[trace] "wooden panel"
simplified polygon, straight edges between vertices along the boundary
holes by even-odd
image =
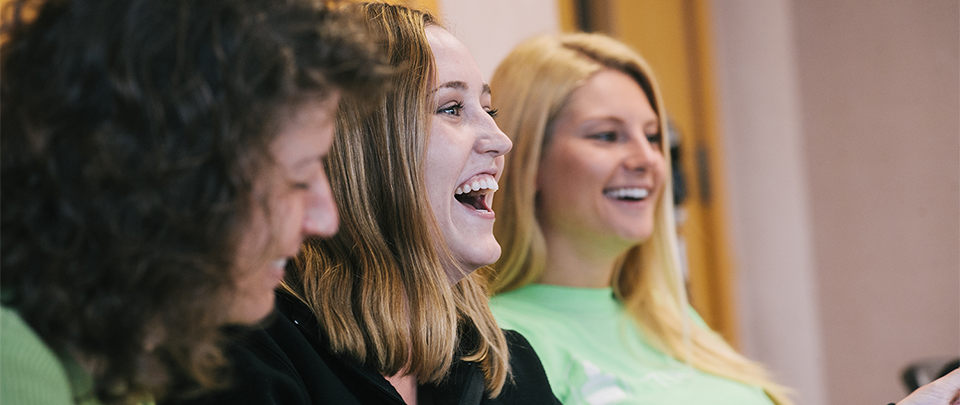
[[[575,9],[576,5],[574,0],[557,0],[560,27],[562,32],[568,33],[575,32],[580,30],[577,21],[577,12]]]
[[[14,9],[13,4],[13,0],[0,0],[0,19],[5,22],[12,19]],[[39,4],[31,3],[23,8],[23,14],[25,21],[28,21],[35,17],[37,9],[36,6]],[[4,34],[0,34],[0,44],[6,43],[8,39],[8,35]]]

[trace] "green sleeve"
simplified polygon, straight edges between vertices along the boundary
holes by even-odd
[[[58,358],[20,317],[15,310],[5,307],[0,307],[0,404],[43,405],[74,404],[66,371]]]

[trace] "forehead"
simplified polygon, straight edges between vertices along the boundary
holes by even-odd
[[[278,133],[271,143],[271,151],[279,163],[296,165],[315,158],[317,154],[323,154],[328,148],[333,139],[336,108],[340,97],[339,92],[335,92],[322,99],[312,100],[283,112],[280,118],[279,129]]]
[[[577,106],[576,111],[585,114],[601,114],[606,111],[623,111],[641,115],[645,118],[656,118],[656,114],[653,110],[647,95],[633,77],[619,70],[605,68],[593,74],[579,87],[573,91],[566,106]],[[636,110],[637,106],[643,106]]]
[[[482,82],[482,76],[472,56],[464,44],[447,31],[439,26],[431,25],[426,28],[426,36],[435,60],[441,83],[456,78],[457,80],[474,79]]]

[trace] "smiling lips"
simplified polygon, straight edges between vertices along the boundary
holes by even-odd
[[[649,189],[638,187],[625,187],[621,188],[604,189],[603,193],[606,197],[619,200],[632,201],[641,201],[647,198],[650,193]]]
[[[475,178],[464,183],[456,189],[454,197],[462,204],[469,206],[478,211],[485,211],[490,212],[492,211],[487,200],[486,196],[499,189],[497,182],[493,177],[483,177],[479,178]]]

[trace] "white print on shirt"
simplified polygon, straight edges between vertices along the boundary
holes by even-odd
[[[623,384],[614,375],[602,373],[598,367],[592,363],[587,361],[581,361],[581,365],[586,376],[587,380],[580,389],[579,393],[583,401],[590,405],[603,405],[614,404],[627,398],[627,395],[623,388]]]
[[[666,388],[678,385],[685,380],[692,377],[692,370],[688,368],[677,370],[672,370],[656,371],[650,372],[643,376],[640,381],[642,383],[649,381]]]
[[[630,388],[615,375],[602,372],[595,364],[585,360],[578,360],[583,374],[576,378],[573,374],[580,374],[573,370],[577,367],[572,367],[568,376],[568,381],[584,381],[580,387],[572,392],[576,403],[592,405],[610,405],[619,403],[629,397]],[[647,373],[638,381],[640,386],[657,386],[661,389],[675,388],[682,384],[692,376],[692,370],[689,366],[677,369],[651,371]]]

